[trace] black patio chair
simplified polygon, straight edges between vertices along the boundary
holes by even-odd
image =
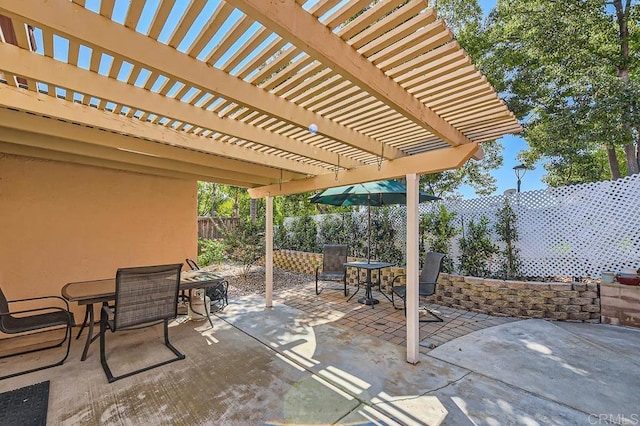
[[[223,309],[228,305],[228,282],[229,281],[225,280],[212,287],[207,287],[205,290],[206,297],[209,297],[210,301],[210,306],[211,312],[219,311]],[[196,262],[193,259],[187,258],[186,263],[190,266],[192,270],[200,270],[200,268]],[[184,291],[183,294],[184,297]]]
[[[347,245],[323,245],[323,264],[317,266],[315,272],[315,291],[318,296],[321,292],[318,285],[318,281],[343,281],[343,290],[345,297],[349,294],[346,282],[346,269],[343,264],[347,262]],[[340,288],[329,288],[331,289],[340,290]]]
[[[14,373],[0,377],[0,380],[49,368],[63,364],[68,357],[71,341],[71,328],[74,324],[74,316],[69,310],[69,306],[66,300],[57,296],[49,296],[12,300],[8,300],[0,288],[0,332],[18,338],[22,336],[31,336],[51,331],[56,328],[65,327],[65,334],[62,340],[53,344],[29,349],[19,352],[0,356],[0,359],[21,355],[62,346],[68,340],[65,354],[62,359],[51,364]],[[55,306],[46,306],[27,309],[10,311],[8,304],[22,302],[42,302],[51,299],[63,301],[65,307]]]
[[[108,379],[109,383],[185,358],[181,352],[170,343],[168,333],[168,321],[177,317],[177,302],[182,264],[164,265],[127,268],[119,268],[116,275],[116,285],[115,304],[111,307],[105,304],[101,309],[100,332],[100,355],[102,367]],[[107,363],[105,351],[106,330],[110,329],[114,333],[123,330],[130,330],[158,324],[161,321],[164,326],[164,343],[177,357],[118,376],[113,375]]]
[[[430,296],[435,294],[437,281],[445,255],[441,253],[429,252],[425,256],[422,270],[419,277],[419,288],[418,292],[419,296]],[[402,309],[395,306],[394,295],[400,297],[403,301],[405,317],[406,315],[406,286],[395,286],[397,280],[407,275],[397,275],[392,282],[392,302],[395,309]],[[425,307],[425,311],[429,313],[435,319],[428,319],[420,320],[420,322],[441,322],[444,320]]]
[[[191,269],[192,270],[200,270],[200,268],[197,264],[193,259],[187,258],[185,260],[187,264]]]

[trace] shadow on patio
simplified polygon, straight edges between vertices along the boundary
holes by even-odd
[[[265,308],[262,296],[235,297],[224,311],[213,316],[213,328],[205,321],[174,322],[170,330],[172,342],[187,355],[186,359],[108,385],[100,365],[97,345],[92,346],[87,361],[80,362],[81,344],[74,340],[71,356],[63,366],[0,382],[0,392],[51,380],[48,424],[373,424],[502,424],[512,422],[532,424],[575,424],[588,422],[591,405],[630,417],[623,407],[635,407],[629,388],[638,385],[630,366],[637,366],[636,358],[616,357],[614,352],[600,346],[598,355],[593,353],[593,344],[578,334],[584,329],[603,331],[591,324],[566,330],[556,324],[538,320],[517,321],[491,327],[493,319],[436,307],[446,322],[421,326],[439,328],[431,338],[449,334],[441,339],[453,339],[453,332],[466,335],[421,355],[419,365],[408,365],[402,340],[395,333],[404,332],[404,315],[384,299],[374,309],[346,299],[337,292],[326,291],[319,298],[307,286],[280,292],[273,308]],[[129,332],[111,342],[110,363],[126,371],[137,364],[171,356],[162,344],[160,327]],[[605,357],[614,371],[606,371],[593,357]],[[618,341],[637,339],[640,334],[623,333]],[[139,345],[142,332],[158,339],[143,339],[151,344]],[[567,388],[590,389],[572,395]],[[611,398],[602,398],[604,392],[612,393]],[[474,325],[483,329],[471,334]],[[612,386],[614,378],[621,386]]]
[[[406,346],[406,319],[402,309],[395,309],[385,297],[374,290],[374,297],[381,301],[374,308],[357,302],[357,296],[349,301],[338,291],[327,289],[318,296],[314,293],[311,282],[305,286],[287,289],[275,295],[277,301],[305,312],[310,320],[316,322],[329,322],[345,326],[363,334],[370,335],[401,346]],[[420,340],[421,352],[425,353],[434,348],[454,339],[478,330],[514,321],[516,318],[498,317],[427,303],[425,306],[442,318],[444,322],[420,323]],[[349,298],[357,288],[352,286],[350,290]],[[396,301],[397,306],[401,306],[401,301]]]

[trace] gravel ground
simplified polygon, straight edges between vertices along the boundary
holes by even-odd
[[[252,266],[249,272],[246,276],[242,275],[243,270],[242,265],[226,263],[217,267],[211,266],[202,269],[212,270],[220,273],[226,277],[229,282],[228,294],[229,298],[248,295],[259,294],[264,294],[265,290],[265,270],[264,266]],[[314,279],[311,275],[291,272],[274,267],[274,291],[286,289],[304,285]]]

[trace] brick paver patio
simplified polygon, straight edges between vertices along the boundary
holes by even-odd
[[[374,297],[381,302],[373,307],[358,303],[357,299],[364,293],[364,288],[348,302],[342,291],[329,288],[329,283],[319,296],[315,294],[314,283],[308,285],[282,291],[275,294],[274,300],[306,312],[314,322],[330,322],[340,324],[399,345],[406,345],[406,332],[405,317],[402,309],[394,309],[390,301],[377,291],[373,291]],[[477,330],[514,321],[518,318],[498,317],[432,304],[424,304],[431,310],[439,315],[444,322],[420,323],[420,340],[421,352],[425,353],[442,344]],[[351,296],[357,287],[349,287]],[[402,301],[396,298],[396,305],[401,306]]]

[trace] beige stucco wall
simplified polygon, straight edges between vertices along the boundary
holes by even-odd
[[[174,179],[73,164],[0,154],[0,286],[10,299],[52,294],[59,295],[63,285],[68,282],[113,277],[118,267],[184,262],[185,257],[195,257],[197,253],[197,182]],[[72,305],[77,321],[82,320],[83,311]]]

